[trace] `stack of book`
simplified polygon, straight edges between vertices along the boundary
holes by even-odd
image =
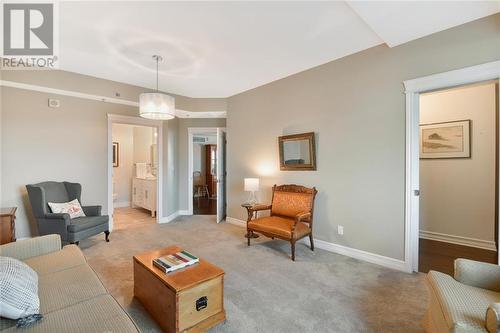
[[[167,255],[159,258],[153,259],[153,265],[166,273],[172,272],[177,270],[194,264],[199,262],[199,258],[195,256],[184,250],[179,252],[172,254]]]

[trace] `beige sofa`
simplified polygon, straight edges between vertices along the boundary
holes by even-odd
[[[455,264],[455,272],[454,277],[438,272],[430,271],[427,277],[427,283],[430,294],[429,306],[423,321],[424,327],[428,333],[437,333],[448,332],[459,333],[488,332],[486,325],[486,311],[491,304],[500,302],[500,266],[463,259],[456,259]],[[493,328],[494,333],[496,326],[494,322]]]
[[[13,257],[23,261],[31,267],[38,273],[39,283],[40,311],[45,318],[41,321],[26,329],[17,329],[13,320],[0,318],[0,331],[5,332],[77,332],[139,332],[133,321],[104,287],[95,273],[87,263],[80,249],[75,245],[68,245],[61,249],[61,240],[59,235],[47,235],[0,246],[0,256]]]

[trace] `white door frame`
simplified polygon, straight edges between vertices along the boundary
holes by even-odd
[[[203,134],[210,133],[217,134],[217,127],[189,127],[188,130],[188,176],[187,174],[188,182],[188,189],[187,193],[188,207],[187,215],[193,215],[193,156],[193,138],[195,134]],[[226,127],[218,127],[221,129],[226,130]]]
[[[500,61],[495,61],[478,65],[404,81],[406,100],[406,159],[405,214],[405,267],[408,272],[418,271],[419,229],[419,95],[424,92],[490,80],[496,80],[500,79]]]
[[[112,141],[112,124],[123,124],[145,126],[157,128],[157,143],[158,159],[157,182],[157,212],[156,217],[157,223],[161,223],[163,219],[163,202],[162,198],[163,192],[163,136],[162,132],[163,124],[161,120],[151,120],[139,117],[119,115],[117,114],[107,114],[108,129],[107,150],[108,154],[107,173],[107,187],[108,209],[110,232],[113,228],[113,184],[112,180],[113,168],[112,158],[113,152]]]

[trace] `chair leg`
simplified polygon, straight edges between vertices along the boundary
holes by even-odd
[[[314,244],[313,237],[312,233],[310,234],[309,235],[310,243],[310,247],[313,252],[314,250]]]
[[[292,260],[293,261],[295,261],[295,243],[293,240],[291,243]]]
[[[252,233],[251,234],[249,230],[247,233],[248,238],[247,236],[247,246],[250,246],[250,238],[253,238],[250,236],[254,235]]]
[[[109,231],[105,231],[105,238],[106,242],[109,242],[109,236],[110,232]]]

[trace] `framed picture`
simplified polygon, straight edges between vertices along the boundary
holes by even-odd
[[[113,167],[118,167],[119,165],[119,143],[117,142],[113,142],[113,157],[112,155],[113,161]]]
[[[316,170],[315,143],[315,133],[311,132],[293,135],[283,136],[278,137],[279,147],[280,170],[284,171],[311,170]]]
[[[470,137],[470,120],[463,120],[461,121],[457,121],[420,125],[420,158],[424,159],[443,158],[471,158]]]

